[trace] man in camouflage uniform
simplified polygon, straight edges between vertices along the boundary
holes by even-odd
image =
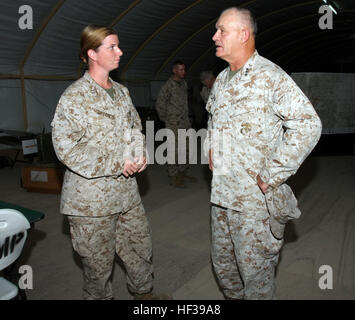
[[[275,299],[274,273],[283,241],[283,232],[286,221],[298,217],[300,213],[292,191],[284,182],[295,173],[316,144],[321,134],[321,122],[310,102],[289,76],[281,68],[259,55],[255,48],[256,23],[250,11],[238,8],[230,8],[222,12],[216,24],[216,32],[213,37],[216,47],[216,56],[228,62],[229,66],[218,75],[211,92],[206,108],[209,113],[208,135],[204,145],[209,157],[209,165],[213,173],[211,199],[212,249],[211,247],[212,262],[220,285],[227,299]]]
[[[187,84],[184,79],[185,75],[185,64],[181,61],[176,61],[173,65],[172,72],[173,74],[162,87],[159,92],[156,103],[156,109],[160,120],[164,122],[166,129],[170,130],[173,132],[175,139],[175,164],[168,164],[168,175],[170,180],[170,184],[179,187],[184,187],[184,178],[193,182],[195,179],[187,175],[186,172],[188,168],[187,164],[178,164],[178,129],[189,129],[191,126],[189,118],[188,101],[188,95]],[[182,151],[186,152],[186,163],[187,163],[189,157],[188,142],[186,140],[186,149]]]
[[[113,295],[110,277],[116,252],[123,262],[127,276],[128,290],[137,297],[151,292],[153,283],[152,247],[149,224],[140,197],[136,180],[133,174],[143,171],[146,166],[144,137],[141,133],[142,126],[139,116],[133,105],[127,88],[113,81],[108,75],[111,70],[117,68],[122,51],[118,48],[118,37],[113,29],[89,26],[82,32],[86,34],[102,33],[108,31],[108,35],[98,47],[93,47],[83,53],[85,61],[89,60],[89,69],[84,76],[68,87],[60,98],[52,124],[52,136],[54,148],[59,159],[67,168],[64,178],[61,197],[60,212],[68,216],[74,250],[80,255],[83,266],[84,280],[83,299],[112,299]]]

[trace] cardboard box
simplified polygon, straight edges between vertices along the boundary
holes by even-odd
[[[61,193],[62,184],[63,180],[63,168],[59,167],[24,167],[21,172],[22,182],[22,186],[30,192],[54,193],[58,194]]]

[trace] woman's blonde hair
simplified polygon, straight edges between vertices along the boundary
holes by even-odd
[[[89,61],[87,52],[91,49],[96,50],[102,43],[105,38],[110,35],[117,35],[117,32],[113,28],[102,26],[92,24],[85,27],[81,33],[80,44],[80,57],[83,62],[86,63]]]

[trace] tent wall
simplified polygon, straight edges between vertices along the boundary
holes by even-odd
[[[21,83],[20,79],[2,79],[0,82],[0,95],[1,107],[0,128],[3,129],[26,131],[34,133],[51,132],[50,124],[53,118],[56,106],[61,95],[64,91],[73,81],[35,80],[25,79],[26,106],[26,116],[24,113],[23,104],[21,96]],[[355,74],[309,73],[295,73],[291,76],[309,98],[317,111],[323,123],[323,134],[342,133],[348,133],[355,132],[355,110],[354,106],[355,96]],[[160,87],[165,81],[145,82],[126,82],[125,84],[129,89],[133,103],[137,107],[146,107],[150,108],[154,107],[156,96]],[[27,120],[27,128],[24,127]]]
[[[21,79],[1,79],[0,84],[1,118],[0,116],[0,128],[9,130],[24,131],[34,133],[51,132],[50,124],[53,118],[56,106],[63,92],[74,81],[42,80],[25,79],[26,111],[26,116],[23,109],[21,83]],[[133,104],[137,107],[145,107],[149,108],[154,107],[155,101],[152,99],[150,82],[137,83],[129,82],[125,84],[129,89]],[[159,86],[164,82],[159,82]]]
[[[1,103],[0,108],[0,129],[16,130],[23,131],[24,129],[24,119],[22,107],[21,94],[21,83],[19,79],[1,79],[0,84],[0,99]]]
[[[291,76],[311,101],[322,121],[323,127],[323,134],[338,134],[355,133],[355,74],[331,73],[295,73]]]
[[[128,82],[129,83],[125,83],[125,84],[129,90],[130,94],[133,104],[137,107],[152,107],[154,103],[152,99],[151,93],[150,84],[149,82],[136,83],[132,83]]]
[[[59,99],[66,87],[70,85],[73,81],[59,81],[37,80],[25,80],[26,105],[27,103],[27,120],[23,108],[21,94],[21,81],[18,79],[2,79],[0,82],[0,101],[2,101],[1,107],[0,128],[10,130],[25,131],[33,133],[50,132],[50,125]],[[27,121],[27,128],[25,127]]]
[[[73,81],[55,81],[27,80],[26,83],[27,110],[28,116],[28,131],[33,133],[46,132],[51,132],[50,124],[53,118],[56,106],[62,93],[64,92],[65,88],[69,86]]]

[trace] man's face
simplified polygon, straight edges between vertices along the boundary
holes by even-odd
[[[239,18],[238,14],[234,11],[228,11],[221,15],[216,24],[216,28],[217,30],[212,39],[215,43],[216,47],[216,56],[228,62],[232,59],[235,54],[239,50],[241,42],[241,36],[240,34],[241,30],[241,26],[239,22]]]
[[[177,64],[179,65],[175,65],[173,69],[173,73],[175,76],[177,78],[181,80],[182,79],[185,77],[185,65],[181,65]]]
[[[110,35],[105,38],[100,46],[95,50],[96,54],[96,61],[98,65],[107,71],[111,71],[117,68],[119,64],[120,58],[123,54],[122,50],[118,47],[119,41],[117,35]]]

